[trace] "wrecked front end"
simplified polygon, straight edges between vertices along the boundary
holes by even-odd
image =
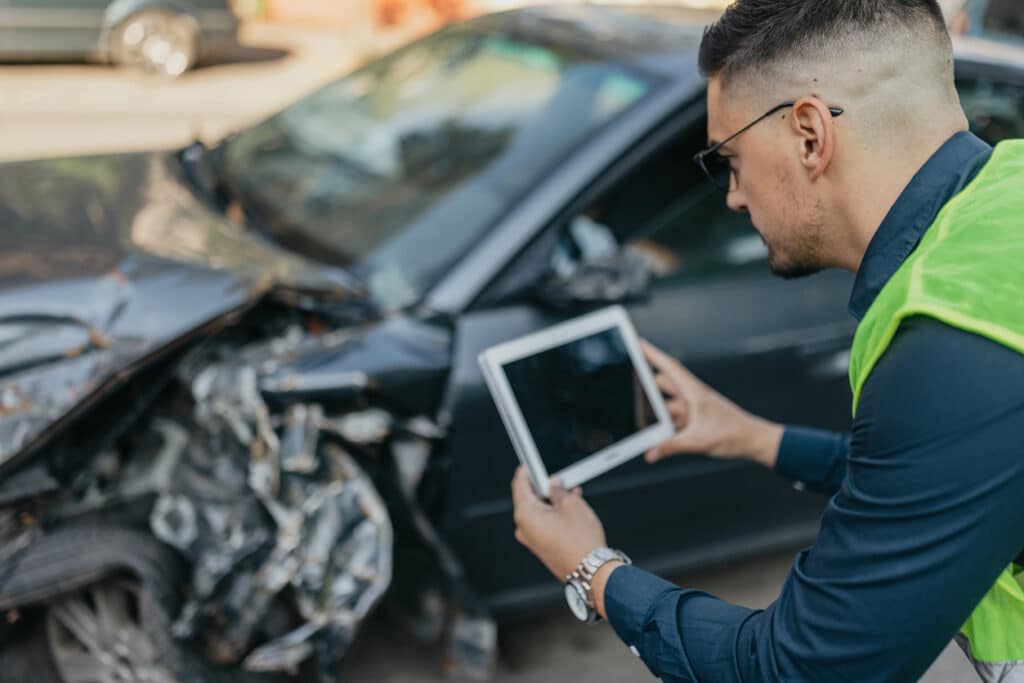
[[[182,202],[158,211],[150,200],[145,211],[188,228],[151,244],[182,244],[182,236],[207,238],[202,264],[171,253],[118,253],[115,265],[76,282],[23,280],[0,295],[0,637],[0,667],[20,681],[136,680],[171,683],[260,680],[314,673],[333,681],[363,621],[388,591],[419,637],[435,639],[452,632],[456,665],[480,673],[488,667],[494,646],[494,627],[461,576],[461,566],[422,510],[417,491],[444,432],[433,420],[451,359],[448,330],[400,316],[382,320],[337,287],[338,277],[288,264],[286,276],[260,281],[211,262],[211,243],[236,254],[239,240],[229,225],[181,223]],[[271,248],[261,242],[246,267],[273,273]],[[151,159],[139,168],[151,180],[161,172]]]
[[[0,495],[0,606],[12,624],[20,618],[16,611],[39,606],[84,583],[75,578],[33,574],[35,550],[60,556],[63,550],[39,542],[55,531],[124,529],[141,532],[174,551],[181,569],[174,585],[164,588],[172,636],[200,653],[212,669],[237,666],[247,671],[297,673],[311,661],[326,679],[335,672],[361,624],[392,583],[397,527],[406,552],[429,564],[425,591],[413,586],[408,611],[432,638],[440,635],[459,566],[419,507],[415,492],[443,431],[425,414],[401,414],[401,401],[388,401],[374,377],[338,361],[369,343],[381,343],[372,334],[341,332],[314,335],[293,324],[272,339],[241,342],[233,327],[197,344],[163,369],[162,388],[136,418],[109,436],[89,434],[90,415],[64,439],[58,438],[5,482]],[[446,335],[431,333],[433,364],[423,374],[442,374]],[[87,572],[117,574],[132,568],[109,558],[107,565]],[[439,598],[433,615],[423,613],[427,590]],[[469,658],[487,662],[489,645]],[[95,406],[95,412],[122,409],[116,403]],[[315,358],[316,372],[295,371]],[[243,321],[264,315],[253,309]],[[459,595],[463,607],[474,602]]]

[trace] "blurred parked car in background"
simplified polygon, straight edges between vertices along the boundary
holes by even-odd
[[[238,22],[227,0],[0,0],[0,60],[35,60],[91,59],[143,70],[151,73],[174,77],[185,73],[201,59],[235,44]]]
[[[1024,3],[1019,0],[961,0],[955,10],[950,13],[949,24],[951,32],[955,35],[974,36],[1024,45]]]
[[[852,277],[838,271],[786,282],[769,274],[764,246],[745,214],[733,213],[690,160],[706,141],[705,88],[695,58],[706,14],[667,8],[575,6],[510,12],[459,23],[380,59],[211,148],[10,163],[0,167],[0,671],[14,680],[62,683],[90,680],[179,681],[275,680],[314,669],[330,679],[366,615],[385,593],[417,638],[448,637],[447,661],[476,674],[486,671],[496,648],[495,619],[560,599],[561,589],[513,536],[509,482],[517,461],[475,360],[484,348],[607,304],[625,304],[639,332],[745,408],[776,421],[842,429],[849,427],[848,353],[855,327],[846,309]],[[825,501],[750,463],[695,457],[621,467],[585,487],[612,540],[653,571],[667,573],[812,541]],[[973,43],[958,48],[957,83],[973,130],[990,141],[1024,136],[1024,50],[985,50]]]

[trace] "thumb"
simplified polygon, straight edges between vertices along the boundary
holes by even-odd
[[[649,463],[654,463],[658,461],[678,454],[699,452],[699,449],[695,448],[691,440],[688,430],[684,429],[650,450],[645,454],[645,461]]]

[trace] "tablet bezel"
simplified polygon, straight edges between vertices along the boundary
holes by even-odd
[[[653,410],[656,420],[654,424],[598,451],[555,473],[566,489],[572,489],[638,456],[671,436],[674,428],[663,398],[656,385],[652,371],[642,353],[636,332],[626,311],[620,306],[613,306],[553,326],[517,339],[494,346],[481,353],[478,359],[486,382],[516,453],[527,469],[538,493],[547,499],[550,495],[550,477],[504,371],[504,365],[607,330],[619,329],[641,386]]]

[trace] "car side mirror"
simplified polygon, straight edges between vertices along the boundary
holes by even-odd
[[[649,297],[651,272],[648,260],[641,254],[629,249],[623,249],[608,257],[602,259],[578,264],[572,272],[566,276],[550,273],[535,287],[534,292],[543,304],[556,309],[564,309],[582,306],[598,306],[641,301]]]

